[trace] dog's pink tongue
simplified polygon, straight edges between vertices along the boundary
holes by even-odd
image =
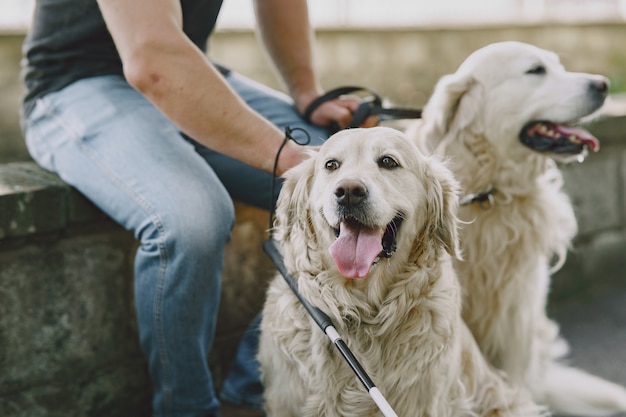
[[[599,150],[600,145],[599,140],[586,130],[581,128],[574,127],[562,125],[558,125],[558,130],[566,136],[575,136],[584,143],[587,144],[591,151],[596,152]]]
[[[340,225],[340,232],[339,236],[334,243],[330,246],[329,251],[342,275],[348,278],[361,278],[366,276],[369,272],[371,265],[382,250],[382,238],[385,230],[380,228],[374,229],[367,228],[343,222]]]

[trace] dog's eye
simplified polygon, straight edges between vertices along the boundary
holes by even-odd
[[[526,71],[527,74],[541,75],[546,73],[546,69],[545,66],[541,65],[537,65]]]
[[[379,167],[387,169],[392,169],[397,168],[400,166],[398,162],[393,158],[389,156],[384,156],[379,159],[378,163]]]
[[[333,171],[339,169],[340,165],[340,163],[336,160],[332,159],[334,160],[330,160],[325,163],[325,169],[328,171]]]

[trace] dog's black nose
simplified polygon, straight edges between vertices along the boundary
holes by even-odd
[[[590,82],[590,88],[593,92],[602,96],[606,96],[608,92],[608,83],[604,80],[595,80]]]
[[[354,180],[344,180],[339,183],[335,191],[335,195],[337,199],[338,204],[345,206],[355,206],[361,203],[367,196],[368,190],[362,182]]]

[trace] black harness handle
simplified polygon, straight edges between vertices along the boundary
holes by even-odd
[[[312,114],[321,104],[348,94],[362,91],[368,93],[370,96],[364,99],[354,113],[348,128],[353,128],[361,126],[368,117],[374,115],[378,116],[380,120],[421,118],[422,114],[422,109],[401,108],[385,107],[381,98],[378,94],[369,88],[357,86],[346,86],[336,88],[327,92],[311,102],[305,110],[303,116],[306,121],[311,123],[310,119]],[[339,132],[340,128],[335,122],[328,127],[332,133]]]

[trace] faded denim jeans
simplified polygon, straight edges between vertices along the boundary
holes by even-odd
[[[220,280],[224,251],[234,223],[234,212],[231,196],[248,203],[266,208],[270,206],[271,176],[210,150],[182,136],[175,126],[120,76],[103,76],[81,80],[40,99],[23,123],[27,146],[33,159],[44,168],[55,173],[77,189],[123,227],[131,231],[140,244],[135,257],[134,280],[136,310],[141,346],[147,358],[154,389],[153,412],[156,417],[197,417],[218,414],[219,404],[206,359],[213,343],[220,292]],[[325,129],[305,124],[287,97],[232,72],[226,79],[248,104],[278,126],[302,127],[309,132],[314,145],[319,145],[327,136]],[[258,318],[242,339],[236,360],[220,394],[222,399],[257,409],[262,408],[262,392],[255,355],[258,342]]]

